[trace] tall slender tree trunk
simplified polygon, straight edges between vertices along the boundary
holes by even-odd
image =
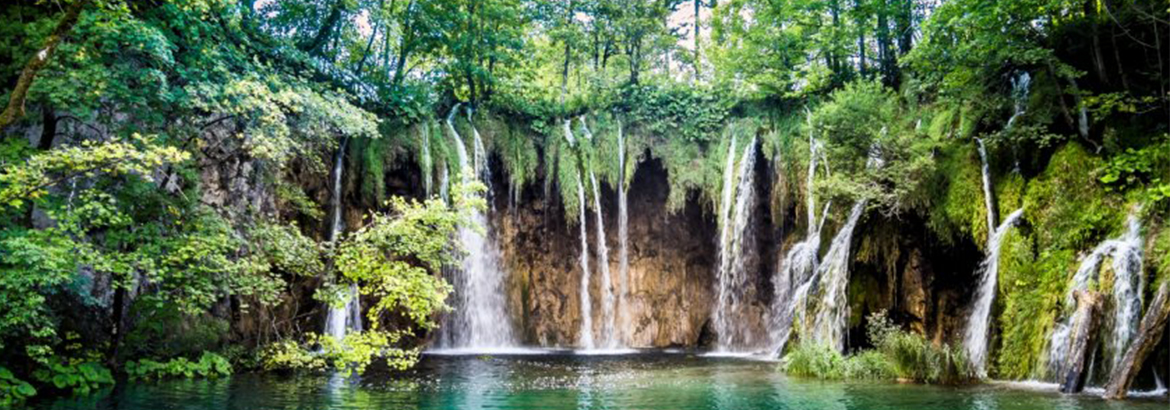
[[[341,20],[345,0],[334,0],[329,12],[316,34],[310,39],[301,44],[301,49],[311,55],[318,56],[322,56],[325,46],[333,36],[334,29]]]
[[[701,74],[701,58],[700,45],[701,23],[700,13],[702,4],[701,0],[694,0],[694,69],[694,79],[697,82]]]
[[[72,28],[77,21],[81,12],[89,2],[89,0],[75,0],[66,10],[64,15],[58,22],[54,30],[45,40],[40,50],[32,55],[23,68],[15,86],[10,94],[8,104],[0,115],[0,129],[5,128],[21,118],[25,112],[25,100],[29,89],[38,72],[48,63],[58,45]]]
[[[889,30],[889,23],[888,19],[889,9],[889,5],[882,0],[877,11],[877,30],[876,35],[879,47],[879,54],[880,70],[885,84],[892,85],[896,83],[897,72],[896,63],[892,49],[892,41]]]

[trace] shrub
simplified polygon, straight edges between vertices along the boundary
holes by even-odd
[[[233,370],[229,361],[222,356],[211,352],[204,352],[198,361],[191,361],[184,357],[180,357],[164,362],[160,362],[148,359],[126,362],[125,370],[130,379],[159,379],[181,377],[190,379],[195,377],[212,378],[231,375]]]
[[[110,370],[99,363],[91,361],[77,362],[57,356],[52,356],[47,359],[43,367],[34,371],[33,375],[39,382],[51,385],[60,390],[69,390],[76,394],[87,394],[104,385],[114,384],[114,379]]]
[[[933,384],[963,384],[974,380],[973,371],[962,348],[946,345],[936,346],[920,335],[901,330],[888,319],[884,311],[870,315],[867,327],[867,334],[876,347],[845,356],[833,348],[815,343],[800,343],[785,357],[782,369],[790,375],[825,379],[876,380],[900,379]]]
[[[124,358],[151,358],[155,359],[198,355],[202,352],[218,348],[229,327],[227,321],[207,315],[191,315],[181,312],[175,304],[154,303],[151,301],[137,300],[132,307],[132,314],[139,317],[137,323],[125,336]]]
[[[10,406],[23,401],[28,398],[36,395],[36,389],[29,383],[16,377],[13,373],[6,368],[0,366],[0,406]]]

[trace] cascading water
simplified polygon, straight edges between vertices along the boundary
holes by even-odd
[[[1022,208],[1015,211],[1006,218],[1003,223],[991,230],[984,260],[980,264],[978,276],[979,284],[976,290],[974,307],[970,315],[964,334],[964,344],[969,358],[977,373],[981,376],[985,375],[986,355],[988,332],[991,317],[991,309],[996,293],[999,257],[1002,241],[1006,234],[1021,218],[1024,210]]]
[[[741,350],[750,344],[751,336],[743,325],[747,321],[742,318],[741,296],[747,291],[748,281],[744,264],[744,243],[754,201],[754,166],[757,146],[755,138],[746,146],[737,171],[735,167],[735,139],[733,138],[729,147],[727,166],[724,179],[723,202],[720,206],[721,219],[719,252],[720,258],[716,307],[713,313],[717,341],[716,350],[725,352]],[[732,186],[737,174],[739,182]]]
[[[599,185],[594,174],[590,171],[590,178],[593,190],[595,214],[597,263],[599,270],[601,293],[602,291],[601,308],[601,347],[605,349],[615,349],[621,345],[617,334],[615,310],[616,299],[613,288],[610,274],[608,254],[604,225],[603,212],[601,206]]]
[[[589,285],[591,281],[591,271],[589,265],[588,233],[586,223],[586,199],[585,190],[579,169],[575,176],[578,204],[578,224],[580,239],[579,267],[581,268],[581,278],[579,290],[579,296],[581,323],[578,338],[578,348],[588,350],[595,348],[592,314],[592,302],[589,291]],[[570,119],[566,119],[564,125],[564,135],[570,146],[575,146],[575,139],[572,133]]]
[[[979,285],[976,289],[975,302],[964,333],[964,345],[970,360],[977,374],[981,376],[985,375],[986,353],[992,303],[996,293],[1000,248],[1003,238],[1011,227],[1015,225],[1023,214],[1023,209],[1018,209],[1006,218],[1002,224],[997,226],[989,164],[985,146],[981,139],[976,139],[980,156],[984,198],[987,216],[988,239],[985,258],[980,264],[978,273]]]
[[[419,160],[423,173],[424,190],[425,196],[429,198],[432,194],[433,189],[432,184],[433,160],[430,151],[430,125],[425,121],[421,127],[421,151]]]
[[[618,315],[617,322],[621,333],[620,337],[622,344],[626,344],[626,332],[632,325],[626,312],[627,308],[626,299],[629,293],[629,271],[628,236],[627,189],[625,183],[626,162],[625,154],[626,150],[622,128],[619,123],[617,135],[619,166],[619,174],[617,191],[618,197],[619,280],[617,309]]]
[[[867,200],[859,200],[852,208],[846,221],[833,239],[823,261],[817,268],[817,275],[820,279],[818,286],[820,297],[810,336],[816,343],[833,347],[839,351],[844,351],[846,325],[849,309],[846,291],[849,279],[848,271],[853,233],[867,206]],[[884,163],[875,148],[871,153],[866,165],[870,169],[879,167]]]
[[[975,138],[978,147],[978,151],[981,161],[982,187],[983,188],[987,222],[987,229],[991,230],[996,226],[995,222],[996,218],[991,179],[990,169],[985,146],[981,138]],[[990,231],[988,237],[989,242],[992,235]]]
[[[806,177],[806,196],[807,234],[804,240],[796,244],[788,251],[780,265],[774,283],[774,297],[770,315],[770,336],[772,344],[769,350],[773,355],[779,355],[787,344],[790,337],[795,319],[804,315],[805,302],[818,267],[818,255],[821,241],[820,237],[824,219],[830,204],[826,204],[822,213],[822,223],[818,223],[816,216],[816,204],[813,186],[815,181],[819,145],[812,135],[810,113],[809,164]]]
[[[483,211],[473,210],[469,218],[469,226],[461,226],[458,231],[458,237],[466,252],[462,262],[462,271],[457,274],[455,280],[455,309],[444,329],[443,347],[457,349],[481,349],[504,348],[515,346],[515,340],[507,311],[503,288],[504,276],[499,266],[498,250],[490,238],[488,221]],[[486,155],[477,130],[471,124],[475,156],[475,163],[469,157],[463,141],[454,126],[453,119],[458,109],[458,103],[446,118],[446,125],[453,139],[460,166],[461,178],[476,178],[486,184],[490,183],[490,171],[487,166]]]
[[[1142,260],[1143,256],[1140,220],[1132,213],[1127,219],[1127,232],[1120,237],[1107,240],[1098,245],[1081,263],[1073,278],[1065,299],[1066,310],[1076,305],[1074,292],[1088,290],[1093,281],[1098,281],[1102,263],[1108,258],[1112,260],[1113,286],[1109,291],[1112,295],[1111,330],[1106,342],[1109,370],[1115,368],[1123,356],[1139,326],[1142,301]],[[1070,346],[1070,333],[1078,318],[1074,314],[1057,323],[1049,338],[1049,371],[1056,376],[1068,358]]]
[[[1011,95],[1014,103],[1013,114],[1009,119],[1006,125],[1006,129],[1011,129],[1014,123],[1020,116],[1024,114],[1026,109],[1030,90],[1030,85],[1031,79],[1030,74],[1026,71],[1019,71],[1016,75],[1011,78]]]
[[[326,317],[324,333],[331,336],[338,341],[342,340],[350,329],[361,331],[362,327],[360,301],[360,297],[356,283],[351,283],[348,290],[347,303],[341,307],[330,307]],[[331,224],[328,239],[330,243],[337,243],[344,228],[342,218],[342,183],[344,155],[349,138],[344,138],[341,142],[334,158],[334,162],[331,198]]]
[[[589,288],[591,272],[589,266],[589,254],[587,237],[585,195],[583,184],[579,172],[576,177],[578,203],[579,225],[581,251],[579,257],[579,262],[582,272],[579,294],[582,323],[579,334],[578,347],[582,349],[594,349],[594,340],[592,318],[592,303],[589,292]]]

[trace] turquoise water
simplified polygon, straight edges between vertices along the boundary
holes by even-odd
[[[889,409],[991,410],[1028,409],[1168,409],[1166,398],[1110,402],[1088,395],[1065,396],[1054,392],[997,384],[963,388],[895,384],[824,382],[787,377],[775,371],[776,363],[728,358],[707,358],[684,354],[649,354],[622,356],[580,356],[558,354],[554,355],[493,357],[478,356],[425,356],[416,369],[405,375],[369,374],[359,379],[319,376],[236,375],[226,380],[131,383],[85,398],[31,403],[35,409],[114,409],[137,410],[182,409],[186,410],[223,409],[395,409],[413,410],[450,409],[668,409],[673,410],[704,409],[882,410]]]

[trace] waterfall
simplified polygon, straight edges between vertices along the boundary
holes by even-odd
[[[979,284],[976,289],[975,300],[964,334],[964,345],[977,374],[981,376],[985,375],[988,334],[992,304],[996,295],[999,257],[1002,240],[1009,229],[1016,224],[1023,214],[1023,209],[1018,209],[1006,218],[1001,225],[996,226],[996,215],[990,171],[985,145],[981,139],[976,138],[981,162],[982,181],[987,218],[988,235],[985,258],[980,264],[977,274]],[[1019,82],[1012,83],[1026,88],[1030,79],[1025,73]]]
[[[603,212],[601,206],[599,185],[594,174],[590,171],[590,178],[593,190],[595,214],[597,264],[599,268],[600,286],[602,292],[601,307],[602,314],[601,318],[602,322],[601,334],[602,340],[601,347],[608,349],[613,349],[619,347],[619,341],[617,337],[615,309],[616,300],[611,281],[608,256],[608,250],[604,226]]]
[[[853,232],[867,205],[863,199],[854,205],[846,222],[833,239],[829,249],[824,258],[824,262],[817,267],[817,275],[820,279],[818,286],[821,293],[810,337],[816,342],[833,347],[842,352],[846,346],[844,336],[847,316],[849,311],[846,289],[849,280],[848,266]]]
[[[433,189],[433,183],[432,179],[433,169],[433,160],[430,151],[430,128],[429,123],[425,122],[421,126],[422,130],[421,145],[419,163],[423,171],[424,192],[427,199],[431,196]]]
[[[467,226],[459,226],[458,237],[466,253],[462,261],[462,270],[455,275],[455,303],[453,315],[445,327],[445,347],[467,349],[500,348],[514,346],[515,342],[510,319],[507,313],[504,292],[504,275],[500,268],[498,250],[490,236],[490,225],[483,210],[471,210]],[[469,157],[463,141],[453,124],[453,118],[459,108],[458,103],[446,118],[446,125],[452,136],[460,167],[460,177],[482,178],[480,182],[490,185],[490,175],[482,142],[476,129],[472,123],[474,158]],[[462,195],[475,195],[470,192]]]
[[[579,337],[578,347],[582,349],[594,349],[594,341],[592,321],[592,304],[589,293],[589,287],[591,272],[589,268],[589,261],[587,237],[585,195],[579,172],[576,177],[578,204],[580,243],[581,248],[579,258],[579,263],[582,273],[579,294],[580,304],[581,326]]]
[[[627,342],[627,335],[631,325],[627,313],[626,298],[629,292],[629,271],[628,236],[627,188],[625,184],[626,162],[625,153],[626,149],[622,129],[619,123],[617,136],[619,167],[619,172],[617,192],[618,196],[619,275],[618,306],[618,323],[621,334],[620,339],[623,344]]]
[[[991,229],[985,259],[980,263],[978,275],[979,284],[976,289],[975,302],[964,333],[964,343],[968,356],[977,373],[981,376],[985,375],[986,354],[988,333],[991,317],[991,309],[996,293],[999,257],[1002,241],[1006,234],[1021,218],[1024,210],[1020,208],[1008,216],[1001,225]]]
[[[1013,100],[1013,114],[1009,119],[1006,125],[1006,129],[1011,129],[1017,118],[1024,114],[1026,110],[1030,89],[1030,85],[1031,79],[1030,74],[1026,71],[1019,71],[1016,75],[1011,78],[1011,96]]]
[[[716,348],[720,351],[732,351],[745,348],[750,336],[743,324],[747,322],[741,316],[742,302],[741,298],[749,286],[744,264],[744,243],[754,201],[754,166],[757,146],[755,138],[746,146],[737,171],[735,167],[735,139],[733,138],[729,147],[727,166],[724,179],[723,202],[720,206],[721,219],[720,234],[718,285],[716,305],[713,315],[716,334],[718,338]],[[737,174],[739,183],[732,186]]]
[[[1113,301],[1110,316],[1112,328],[1105,345],[1109,355],[1109,370],[1115,368],[1122,358],[1139,326],[1142,301],[1142,263],[1143,253],[1140,221],[1135,214],[1130,214],[1127,220],[1127,230],[1122,236],[1104,241],[1083,259],[1073,278],[1065,299],[1066,310],[1075,306],[1074,292],[1088,290],[1093,282],[1098,280],[1101,267],[1106,258],[1111,259],[1111,267],[1114,275],[1113,286],[1110,290]],[[1057,322],[1049,338],[1049,370],[1055,374],[1068,359],[1071,327],[1077,319],[1074,315]]]
[[[324,333],[339,341],[343,340],[349,329],[361,331],[362,327],[360,303],[360,298],[357,283],[351,283],[348,290],[347,303],[341,307],[330,307],[326,317]],[[331,195],[331,221],[328,239],[329,243],[337,243],[344,228],[342,217],[342,185],[344,166],[344,155],[349,138],[343,138],[334,158]]]
[[[995,221],[996,219],[995,209],[989,165],[985,146],[981,138],[974,138],[978,146],[978,151],[981,161],[982,184],[984,195],[984,199],[986,211],[988,235],[988,240],[990,241],[993,229],[996,225]]]
[[[787,253],[781,263],[773,282],[774,290],[774,297],[770,315],[770,336],[772,343],[770,350],[773,354],[780,354],[791,336],[793,324],[796,318],[804,316],[805,304],[808,292],[813,282],[814,274],[818,268],[818,255],[820,248],[822,226],[830,204],[826,204],[822,213],[821,223],[817,223],[814,187],[819,145],[812,135],[810,114],[809,126],[810,130],[809,141],[809,163],[806,178],[806,198],[807,234],[804,240],[794,245]]]
[[[867,200],[859,200],[852,208],[846,222],[840,229],[833,239],[822,263],[817,266],[818,288],[820,292],[820,298],[810,334],[812,340],[824,345],[830,346],[842,352],[845,348],[845,335],[849,308],[846,290],[849,280],[848,270],[853,233],[867,206]],[[870,169],[881,167],[883,162],[876,147],[872,147],[866,167]]]
[[[448,167],[446,162],[442,162],[439,175],[439,184],[440,198],[445,202],[449,203],[449,174]]]

